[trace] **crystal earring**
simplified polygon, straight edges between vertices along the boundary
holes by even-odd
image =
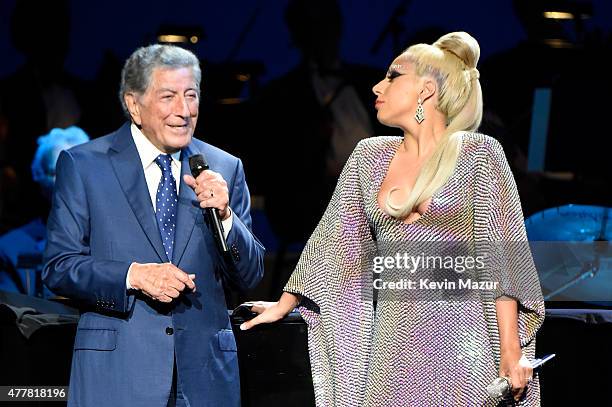
[[[425,119],[425,114],[421,98],[419,97],[417,101],[417,107],[415,115],[415,119],[420,125]]]

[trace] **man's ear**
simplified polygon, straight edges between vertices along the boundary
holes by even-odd
[[[138,126],[141,126],[142,123],[140,115],[140,106],[137,100],[137,96],[133,93],[125,93],[124,96],[124,100],[133,122]]]
[[[437,83],[432,79],[428,77],[424,77],[422,85],[421,84],[422,89],[420,94],[420,98],[424,101],[427,100],[433,96],[437,93]]]

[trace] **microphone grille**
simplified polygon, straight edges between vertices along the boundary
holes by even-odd
[[[497,398],[503,397],[509,390],[510,386],[509,380],[505,377],[498,377],[491,383],[485,388],[487,392],[490,397]]]
[[[197,154],[189,157],[189,164],[190,170],[193,176],[196,177],[203,171],[208,169],[209,168],[202,154]]]

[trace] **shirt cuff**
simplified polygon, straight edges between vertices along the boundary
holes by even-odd
[[[128,271],[126,275],[126,290],[130,290],[134,288],[131,286],[129,280],[130,282],[129,276],[130,278],[130,273],[132,268],[135,263],[132,263],[128,269]]]
[[[224,229],[224,236],[226,240],[228,236],[233,224],[233,211],[228,206],[228,210],[230,211],[230,216],[226,219],[222,221],[223,231]]]

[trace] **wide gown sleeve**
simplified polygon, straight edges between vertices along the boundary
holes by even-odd
[[[371,248],[372,239],[364,207],[364,199],[359,179],[364,176],[360,169],[360,151],[363,146],[363,141],[356,148],[346,163],[332,198],[321,220],[305,246],[295,270],[283,291],[301,294],[303,299],[299,309],[308,326],[309,350],[317,406],[356,405],[363,400],[371,335],[373,315],[371,292],[367,290],[368,275],[364,266]]]
[[[519,335],[521,347],[528,345],[534,338],[544,320],[545,308],[537,271],[533,259],[525,230],[523,213],[516,184],[502,147],[495,139],[489,138],[485,145],[485,152],[478,176],[477,192],[475,204],[477,214],[475,224],[475,238],[485,245],[491,267],[491,279],[498,284],[493,297],[507,296],[517,300],[519,307]]]

